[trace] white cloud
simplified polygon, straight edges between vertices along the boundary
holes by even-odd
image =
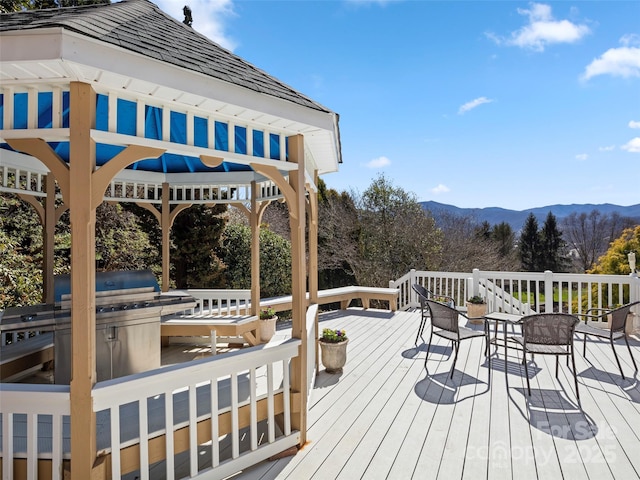
[[[483,104],[493,102],[493,100],[485,97],[480,97],[464,104],[459,108],[458,113],[461,115]]]
[[[387,157],[383,156],[370,160],[365,166],[374,169],[379,168],[383,168],[391,164],[391,162]]]
[[[575,156],[576,159],[582,161],[584,161],[588,159],[588,155],[583,153],[584,154],[579,154]]]
[[[613,48],[608,50],[598,58],[594,59],[585,69],[581,77],[585,81],[593,77],[600,75],[608,75],[617,76],[625,78],[634,77],[640,77],[640,48],[636,47],[628,47]]]
[[[444,193],[448,193],[450,190],[448,187],[442,184],[440,184],[435,187],[431,189],[431,193],[432,193],[436,195]]]
[[[517,9],[518,13],[528,17],[529,23],[520,29],[513,32],[507,37],[502,37],[490,32],[485,35],[498,44],[530,49],[542,52],[549,45],[559,43],[575,43],[591,32],[588,26],[576,24],[568,20],[555,20],[551,12],[551,5],[532,3],[530,9]]]
[[[226,17],[234,16],[233,5],[233,0],[190,0],[186,3],[185,0],[156,0],[155,2],[161,10],[180,21],[184,20],[183,8],[186,4],[191,8],[193,21],[192,28],[227,49],[233,51],[237,46],[237,42],[225,33],[225,25],[224,21]]]
[[[640,137],[635,137],[624,145],[623,144],[620,148],[627,151],[631,153],[640,153]]]
[[[609,151],[613,151],[615,149],[615,145],[611,145],[609,146],[599,147],[599,151],[604,151],[602,152]]]
[[[633,120],[629,122],[628,127],[634,129],[640,129],[640,121],[633,121]]]

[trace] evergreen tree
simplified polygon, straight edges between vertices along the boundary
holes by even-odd
[[[520,259],[523,271],[531,272],[540,271],[541,262],[540,261],[541,250],[540,237],[538,230],[538,223],[534,214],[530,213],[526,220],[520,237],[519,244]]]
[[[260,230],[260,293],[262,298],[291,294],[291,249],[290,242],[279,235],[262,226]],[[226,266],[225,277],[229,288],[240,289],[251,289],[251,230],[249,226],[236,223],[226,225],[220,246],[217,250],[219,256],[224,262]]]
[[[226,211],[226,205],[222,204],[211,207],[200,205],[194,205],[177,215],[172,230],[173,247],[171,253],[171,263],[173,268],[176,288],[219,288],[224,286],[224,266],[216,255],[214,250],[218,247],[225,224],[225,220],[220,214]]]
[[[511,256],[514,250],[515,240],[515,235],[510,225],[506,222],[503,222],[494,226],[491,232],[491,238],[498,246],[498,250],[503,257]]]
[[[556,272],[562,272],[566,271],[568,264],[567,258],[565,254],[566,244],[562,237],[562,233],[558,228],[556,218],[550,211],[546,218],[542,229],[540,233],[540,264],[539,266],[542,271],[549,270]]]

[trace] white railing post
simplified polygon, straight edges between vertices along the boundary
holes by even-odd
[[[472,285],[470,286],[471,290],[471,294],[469,295],[469,292],[467,292],[468,296],[472,296],[476,296],[480,294],[480,273],[479,269],[475,268],[472,271]]]
[[[411,269],[410,271],[408,288],[410,301],[410,305],[412,306],[416,306],[418,302],[417,296],[412,287],[416,282],[417,284],[416,277],[416,271],[415,269]]]
[[[629,287],[629,302],[632,303],[636,301],[640,301],[640,278],[636,272],[632,272],[630,275],[631,279]],[[640,305],[635,305],[637,306],[632,307],[632,332],[636,332],[640,327]]]
[[[554,312],[553,301],[553,285],[554,275],[552,271],[546,270],[544,273],[544,280],[545,308],[545,312]],[[559,292],[559,295],[562,295],[562,292]],[[561,306],[561,302],[560,300],[559,306]]]

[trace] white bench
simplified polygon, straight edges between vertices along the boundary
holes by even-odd
[[[347,286],[321,290],[318,291],[318,304],[321,305],[332,303],[340,302],[340,309],[346,309],[353,299],[360,299],[364,309],[370,308],[370,301],[375,299],[389,302],[389,309],[393,311],[397,310],[397,303],[400,289],[379,287]],[[292,296],[283,296],[261,300],[260,306],[263,308],[267,306],[271,306],[277,311],[283,311],[292,309]],[[307,292],[307,300],[310,298]]]
[[[216,353],[217,336],[234,337],[242,337],[249,345],[254,346],[260,344],[259,324],[259,320],[257,316],[245,315],[208,315],[194,314],[168,318],[162,320],[161,325],[161,334],[163,345],[168,343],[168,337],[174,337],[211,336],[211,342],[212,354]]]

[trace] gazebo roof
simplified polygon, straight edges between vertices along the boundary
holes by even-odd
[[[59,27],[148,57],[212,77],[309,108],[331,113],[328,109],[210,40],[190,27],[169,16],[148,0],[124,0],[118,3],[89,5],[42,10],[36,10],[3,15],[0,25],[0,32],[53,28]]]
[[[96,144],[96,161],[98,166],[104,165],[128,144],[135,143],[163,149],[164,153],[158,158],[138,161],[117,176],[132,182],[164,183],[244,184],[265,179],[253,171],[252,164],[272,165],[284,172],[296,168],[287,162],[287,137],[304,135],[305,165],[310,179],[312,170],[322,174],[336,171],[341,160],[338,115],[213,42],[189,27],[169,16],[148,0],[125,0],[116,3],[2,14],[0,21],[0,74],[2,93],[0,124],[0,155],[5,165],[32,165],[10,151],[6,139],[35,137],[44,139],[64,161],[68,161],[69,138],[68,125],[68,87],[74,81],[90,84],[97,95],[95,127],[91,135]],[[202,161],[205,156],[223,159],[217,167]],[[227,174],[224,180],[218,174]]]

